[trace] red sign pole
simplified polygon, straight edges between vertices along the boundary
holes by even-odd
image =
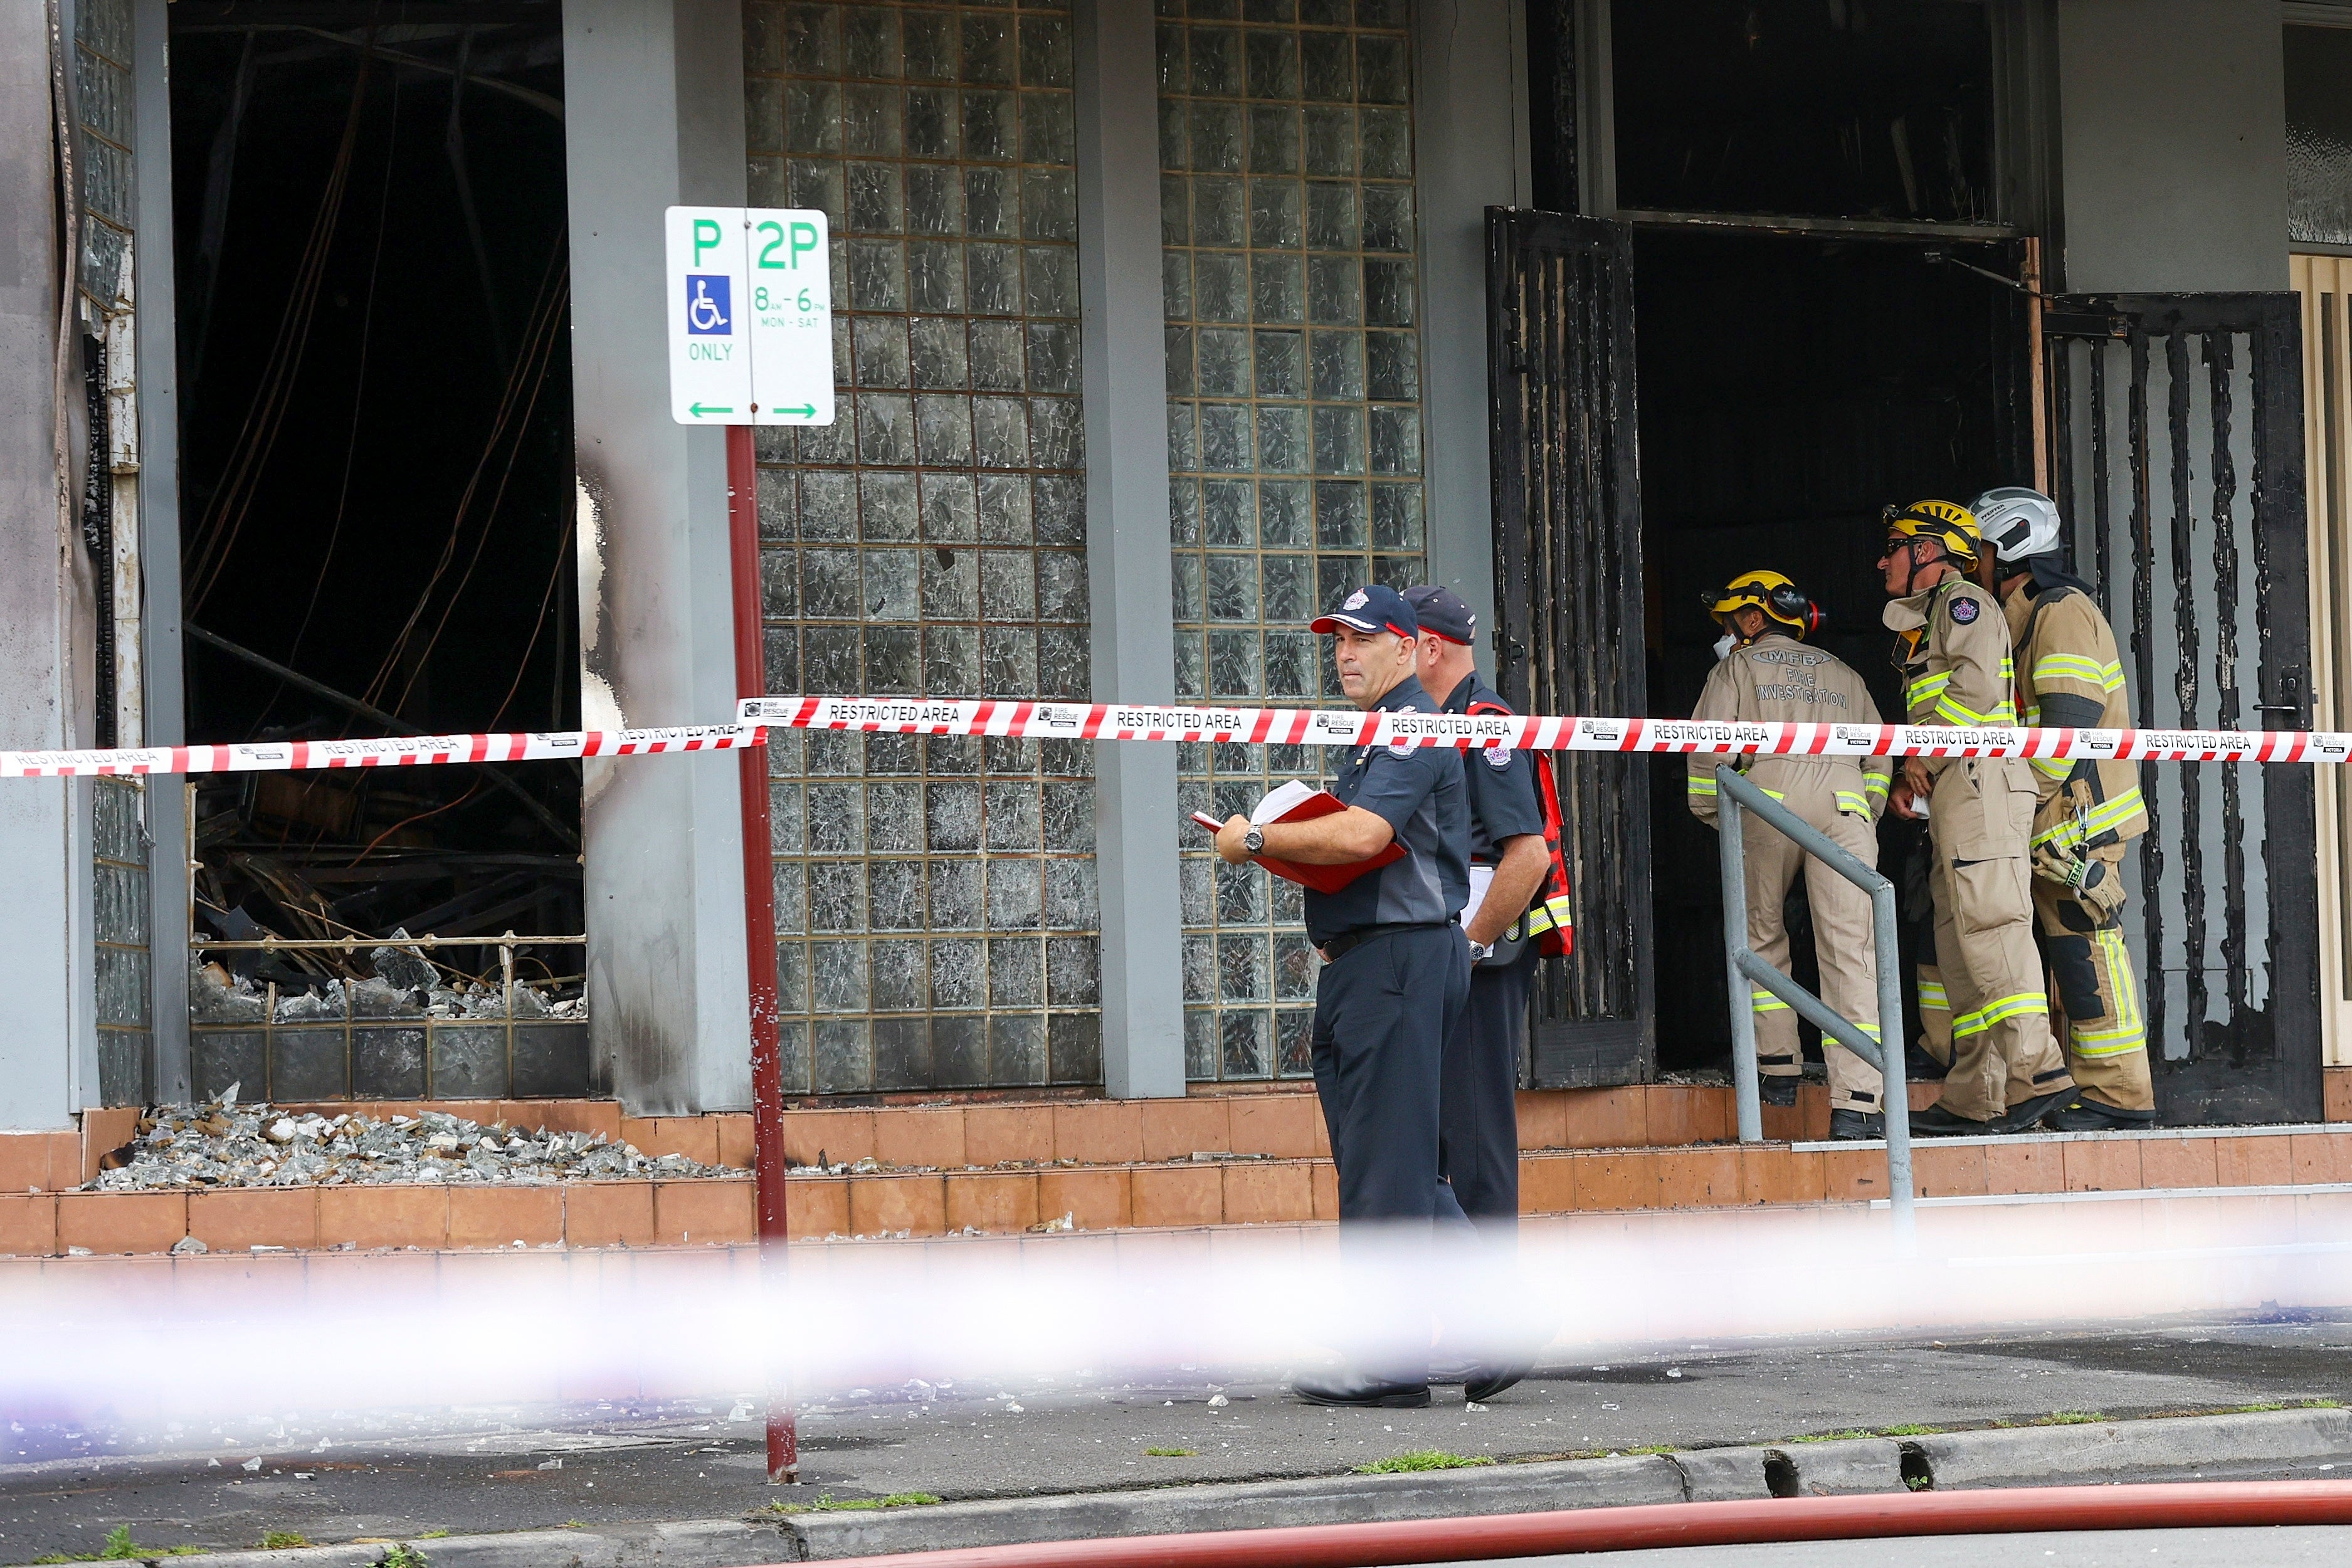
[[[773,1312],[782,1307],[787,1263],[786,1160],[782,1141],[773,880],[766,747],[762,744],[740,749],[745,912],[755,1130],[755,1178],[762,1298]],[[755,446],[751,426],[732,424],[726,429],[737,685],[740,697],[765,695]],[[796,1424],[780,1350],[772,1353],[766,1437],[769,1482],[779,1485],[797,1480],[798,1455]]]

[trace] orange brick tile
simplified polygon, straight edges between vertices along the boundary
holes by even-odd
[[[1684,1147],[1698,1140],[1694,1088],[1677,1084],[1655,1084],[1645,1086],[1645,1141],[1651,1147]]]
[[[1276,1158],[1304,1158],[1328,1153],[1328,1145],[1321,1142],[1322,1114],[1319,1101],[1313,1092],[1274,1092],[1234,1098],[1231,1110],[1233,1146],[1235,1153],[1261,1154]]]
[[[360,1249],[410,1248],[436,1250],[446,1244],[450,1189],[440,1186],[418,1184],[321,1187],[318,1192],[320,1244],[330,1248],[346,1242]]]
[[[1327,1156],[1315,1161],[1309,1167],[1315,1220],[1328,1222],[1339,1219],[1339,1197],[1335,1166]]]
[[[1223,1220],[1223,1182],[1219,1166],[1205,1163],[1138,1167],[1130,1173],[1131,1223],[1139,1227],[1168,1228],[1214,1225]]]
[[[1890,1192],[1885,1150],[1874,1148],[1842,1148],[1822,1151],[1827,1200],[1832,1202],[1863,1202],[1885,1198]]]
[[[2352,1066],[2324,1069],[2324,1115],[2329,1123],[2352,1122]]]
[[[751,1244],[756,1238],[757,1216],[754,1183],[740,1178],[691,1178],[654,1183],[654,1224],[656,1245],[668,1246],[718,1247]]]
[[[1915,1196],[1923,1197],[1983,1196],[1987,1190],[1987,1171],[1981,1146],[1942,1145],[1923,1138],[1911,1145]]]
[[[79,1138],[76,1134],[45,1132],[0,1132],[0,1193],[52,1192],[79,1183]]]
[[[2275,1135],[2247,1135],[2215,1139],[2218,1185],[2225,1186],[2285,1185],[2295,1180],[2289,1137]]]
[[[623,1138],[650,1158],[676,1153],[707,1166],[718,1164],[719,1131],[717,1116],[692,1116],[625,1119]]]
[[[1804,1142],[1827,1140],[1829,1129],[1829,1092],[1826,1083],[1809,1081],[1800,1086],[1798,1106]]]
[[[946,1229],[943,1178],[936,1175],[890,1176],[870,1176],[851,1177],[849,1184],[849,1218],[852,1233],[872,1236],[903,1230],[916,1236],[937,1236]]]
[[[711,1118],[717,1124],[717,1163],[725,1167],[747,1170],[753,1169],[756,1148],[756,1133],[754,1117],[742,1113],[723,1113]]]
[[[1801,1106],[1777,1106],[1763,1103],[1759,1108],[1760,1129],[1765,1139],[1774,1142],[1790,1143],[1814,1140],[1814,1135],[1807,1131]],[[1737,1131],[1736,1105],[1733,1113],[1733,1129]]]
[[[965,1162],[982,1166],[1015,1163],[1047,1164],[1054,1158],[1053,1106],[1040,1105],[975,1105],[965,1109]]]
[[[2129,1138],[2070,1140],[2063,1145],[2062,1164],[2065,1190],[2074,1192],[2137,1190],[2143,1186],[2139,1142]]]
[[[1523,1090],[1516,1095],[1519,1148],[1523,1150],[1551,1149],[1566,1146],[1567,1115],[1563,1091]]]
[[[571,1248],[641,1247],[651,1245],[654,1238],[653,1183],[647,1180],[573,1182],[562,1184],[564,1241]]]
[[[245,1252],[257,1246],[307,1249],[319,1247],[319,1187],[226,1189],[189,1194],[187,1231],[215,1252]]]
[[[1692,1128],[1695,1137],[1701,1141],[1727,1141],[1733,1139],[1737,1132],[1734,1091],[1728,1085],[1692,1085],[1686,1091],[1690,1102]]]
[[[581,1100],[525,1100],[499,1102],[499,1114],[510,1127],[569,1132],[577,1131],[604,1134],[608,1140],[619,1141],[621,1134],[622,1109],[617,1102]],[[383,1106],[385,1115],[396,1112],[406,1113],[405,1106]]]
[[[80,1146],[80,1171],[75,1185],[89,1182],[99,1175],[100,1158],[133,1139],[142,1113],[138,1107],[95,1108],[81,1113]],[[52,1169],[53,1178],[63,1174]]]
[[[413,1113],[419,1114],[428,1111],[443,1113],[483,1124],[488,1124],[497,1119],[499,1102],[493,1100],[449,1100],[418,1102]]]
[[[1685,1148],[1662,1150],[1656,1155],[1661,1207],[1667,1208],[1708,1208],[1732,1206],[1739,1202],[1740,1182],[1739,1151],[1735,1148]]]
[[[1312,1186],[1308,1165],[1302,1161],[1231,1163],[1223,1166],[1223,1214],[1227,1224],[1297,1224],[1313,1219]]]
[[[2062,1145],[2051,1140],[2032,1140],[2024,1143],[1983,1145],[1987,1194],[2053,1193],[2064,1190]]]
[[[2288,1139],[2294,1181],[2299,1184],[2334,1183],[2346,1179],[2339,1165],[2338,1134],[2292,1134]]]
[[[1912,1110],[1923,1110],[1938,1102],[1943,1085],[1940,1080],[1906,1081],[1906,1093]]]
[[[1799,1153],[1784,1143],[1741,1146],[1739,1150],[1739,1202],[1748,1205],[1784,1205],[1819,1203],[1825,1197],[1822,1157],[1819,1152]]]
[[[945,1229],[953,1232],[969,1228],[992,1234],[1018,1235],[1039,1222],[1037,1176],[1029,1172],[999,1174],[950,1173],[945,1181]]]
[[[1636,1085],[1618,1088],[1563,1091],[1564,1146],[1580,1148],[1632,1148],[1647,1144],[1647,1104],[1645,1088]]]
[[[1143,1158],[1141,1104],[1136,1102],[1091,1101],[1053,1106],[1053,1157],[1090,1166],[1139,1161]]]
[[[1234,1148],[1228,1100],[1221,1095],[1147,1100],[1140,1103],[1140,1130],[1143,1158],[1149,1161],[1183,1160],[1198,1151],[1230,1151]]]
[[[1558,1154],[1528,1155],[1520,1158],[1520,1212],[1524,1215],[1558,1215],[1575,1211],[1574,1176],[1578,1156]]]
[[[0,1255],[30,1258],[47,1256],[62,1249],[58,1239],[58,1197],[46,1194],[0,1194]]]
[[[57,1229],[58,1250],[79,1246],[100,1254],[163,1253],[187,1235],[187,1203],[185,1193],[100,1192],[62,1194],[58,1199]]]
[[[1131,1197],[1129,1173],[1125,1166],[1090,1169],[1055,1169],[1039,1172],[1038,1207],[1042,1222],[1050,1223],[1068,1215],[1076,1229],[1097,1230],[1125,1227],[1131,1223]]]
[[[782,1112],[783,1145],[789,1164],[795,1166],[815,1165],[821,1153],[827,1163],[850,1164],[876,1156],[874,1117],[870,1111],[794,1111]]]
[[[2153,1188],[2202,1188],[2219,1186],[2217,1140],[2210,1137],[2169,1136],[2140,1140],[2140,1154],[2143,1186]]]
[[[1575,1159],[1575,1196],[1579,1211],[1644,1210],[1657,1207],[1660,1198],[1657,1156],[1650,1151],[1631,1149],[1581,1155]]]
[[[875,1157],[886,1166],[940,1169],[959,1168],[966,1164],[964,1113],[961,1107],[929,1108],[896,1107],[875,1111]]]
[[[789,1239],[824,1239],[831,1235],[849,1233],[847,1181],[843,1178],[796,1176],[789,1179],[786,1193],[786,1222]]]
[[[448,1189],[447,1246],[457,1249],[511,1249],[518,1240],[529,1247],[557,1244],[564,1240],[564,1194],[561,1186],[456,1186]]]

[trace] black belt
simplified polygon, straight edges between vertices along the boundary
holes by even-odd
[[[1359,927],[1329,939],[1321,946],[1327,962],[1335,961],[1348,952],[1370,940],[1395,933],[1447,929],[1459,924],[1458,916],[1441,922],[1394,923]]]

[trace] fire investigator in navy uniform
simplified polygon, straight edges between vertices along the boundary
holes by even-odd
[[[1306,927],[1322,956],[1312,1041],[1313,1070],[1337,1166],[1341,1236],[1375,1239],[1383,1231],[1402,1249],[1427,1242],[1439,1205],[1439,1111],[1444,1042],[1469,991],[1470,950],[1457,921],[1467,896],[1469,824],[1462,762],[1452,747],[1375,744],[1341,751],[1330,789],[1349,809],[1307,821],[1257,826],[1234,815],[1216,835],[1219,855],[1236,865],[1259,853],[1307,864],[1345,865],[1380,854],[1393,840],[1407,851],[1402,858],[1358,876],[1337,894],[1305,893]],[[1312,631],[1330,635],[1341,690],[1362,711],[1436,712],[1414,673],[1420,628],[1412,609],[1394,589],[1372,585],[1351,593],[1339,610],[1312,622]],[[1429,1405],[1426,1338],[1414,1356],[1294,1382],[1294,1392],[1309,1403],[1394,1409]]]

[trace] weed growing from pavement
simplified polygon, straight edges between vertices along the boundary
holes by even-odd
[[[1419,1472],[1491,1465],[1496,1462],[1491,1456],[1464,1456],[1435,1448],[1409,1452],[1355,1468],[1355,1474],[1386,1474]]]
[[[2027,1424],[2039,1427],[2101,1423],[2109,1419],[2104,1414],[2096,1412],[2058,1411]]]
[[[769,1502],[762,1511],[774,1514],[796,1514],[807,1512],[865,1511],[937,1504],[942,1500],[932,1494],[919,1492],[903,1492],[879,1498],[835,1500],[829,1495],[822,1496],[814,1503]]]
[[[205,1549],[191,1545],[159,1548],[142,1547],[132,1541],[130,1525],[118,1525],[108,1532],[101,1551],[92,1553],[47,1555],[34,1559],[35,1563],[44,1564],[108,1561],[142,1560],[159,1557],[200,1554]]]
[[[1145,1455],[1149,1457],[1187,1458],[1197,1457],[1198,1450],[1187,1448],[1173,1448],[1154,1447],[1144,1449]]]
[[[1624,1448],[1616,1452],[1628,1457],[1645,1457],[1668,1455],[1676,1451],[1672,1446],[1660,1444]]]
[[[376,1562],[374,1568],[429,1568],[429,1559],[413,1546],[404,1542],[393,1544]]]
[[[1867,1438],[1874,1435],[1868,1431],[1857,1429],[1848,1429],[1792,1437],[1784,1440],[1792,1444],[1818,1443]]]
[[[259,1544],[261,1550],[280,1550],[309,1547],[312,1544],[306,1536],[297,1531],[269,1531],[265,1532]]]
[[[1932,1490],[1933,1484],[1932,1477],[1925,1475],[1910,1475],[1904,1478],[1906,1489],[1914,1492]]]
[[[1905,1437],[1941,1434],[1943,1428],[1929,1425],[1912,1423],[1877,1428],[1875,1435],[1882,1437]]]
[[[432,1540],[447,1538],[451,1536],[453,1532],[450,1529],[438,1529],[432,1531],[422,1532],[415,1538],[421,1540]]]

